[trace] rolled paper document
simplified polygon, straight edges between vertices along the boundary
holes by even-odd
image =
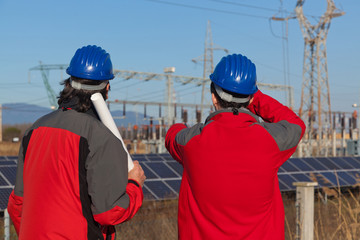
[[[120,140],[127,154],[128,158],[128,171],[130,171],[134,166],[132,159],[127,149],[115,123],[107,106],[102,95],[100,93],[96,93],[91,96],[91,100],[103,124]]]

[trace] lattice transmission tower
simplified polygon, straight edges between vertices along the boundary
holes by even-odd
[[[345,13],[340,11],[336,8],[333,0],[327,0],[327,9],[316,25],[312,25],[303,13],[303,7],[305,0],[298,0],[296,6],[295,11],[304,39],[305,45],[304,49],[303,76],[301,98],[301,102],[299,111],[299,115],[305,122],[307,129],[303,141],[305,145],[305,155],[310,157],[315,149],[317,155],[323,155],[327,156],[330,143],[331,129],[331,113],[330,94],[328,76],[326,48],[326,40],[332,18],[341,16]]]
[[[52,70],[61,70],[61,71],[66,69],[68,65],[64,64],[44,64],[43,65],[41,61],[39,65],[30,69],[29,70],[29,83],[30,81],[30,71],[39,70],[41,73],[43,80],[44,85],[46,89],[51,109],[55,110],[58,107],[56,94],[55,93],[49,81],[49,71]],[[63,80],[62,77],[61,75],[61,79]]]
[[[214,47],[214,45],[212,37],[211,25],[209,19],[207,23],[207,28],[205,40],[204,55],[193,59],[191,60],[195,63],[202,61],[204,65],[203,66],[203,78],[205,79],[209,78],[209,75],[213,72],[214,68],[213,57],[213,51],[216,50],[222,50],[226,53],[230,53],[227,49],[219,47]],[[200,115],[202,119],[202,117],[204,108],[205,94],[206,83],[205,80],[202,84],[201,103]]]

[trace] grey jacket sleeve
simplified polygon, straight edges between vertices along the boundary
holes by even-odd
[[[296,124],[292,124],[285,120],[283,120],[276,123],[266,123],[264,122],[259,124],[261,125],[269,132],[276,142],[278,146],[280,151],[284,151],[292,148],[296,146],[299,142],[301,138],[301,134],[302,130],[300,126]]]
[[[93,135],[96,136],[89,145],[90,151],[86,164],[87,173],[88,191],[91,198],[93,215],[105,212],[117,206],[126,209],[129,205],[129,198],[126,192],[126,188],[128,181],[128,177],[127,154],[120,141],[109,131],[105,134],[97,132]]]

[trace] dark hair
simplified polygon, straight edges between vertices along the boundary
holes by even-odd
[[[64,85],[64,89],[60,92],[58,99],[58,104],[61,105],[62,103],[69,102],[72,98],[77,97],[79,102],[77,111],[81,112],[85,112],[90,109],[92,103],[90,98],[92,94],[99,92],[101,93],[105,100],[107,91],[105,86],[102,90],[92,90],[94,91],[80,89],[82,90],[75,89],[71,86],[70,81],[74,81],[78,82],[82,84],[91,85],[97,85],[101,83],[101,81],[96,81],[71,77],[61,82],[61,85]]]
[[[242,107],[246,107],[245,108],[249,105],[250,101],[246,102],[247,103],[242,103],[228,102],[220,98],[220,97],[217,92],[216,93],[215,87],[213,82],[211,82],[210,89],[211,89],[211,93],[213,93],[218,101],[220,107],[225,109],[228,108],[237,109]],[[231,92],[230,92],[224,89],[222,90],[227,93],[232,95],[233,97],[240,98],[246,98],[250,96],[248,95],[239,94]]]

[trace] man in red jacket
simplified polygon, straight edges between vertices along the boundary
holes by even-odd
[[[204,124],[200,123],[189,128],[182,124],[175,124],[168,130],[166,138],[166,147],[170,153],[184,168],[179,199],[178,219],[179,239],[217,239],[242,239],[255,240],[270,239],[279,240],[284,239],[284,210],[278,182],[277,172],[279,168],[295,151],[298,144],[304,133],[305,126],[302,120],[291,110],[274,99],[258,90],[256,83],[256,72],[255,65],[247,58],[239,54],[234,54],[222,58],[210,76],[212,100],[216,111],[208,116]]]
[[[65,239],[83,240],[88,239],[114,239],[114,226],[133,217],[142,204],[143,198],[142,186],[145,180],[145,175],[138,162],[134,160],[134,167],[128,174],[128,165],[127,154],[120,141],[99,119],[90,99],[91,95],[99,91],[106,100],[109,87],[109,80],[114,78],[112,65],[109,54],[101,48],[96,46],[86,46],[77,50],[66,72],[71,76],[64,82],[64,88],[60,93],[59,102],[59,109],[40,118],[26,132],[23,138],[19,154],[15,187],[9,198],[8,210],[20,240]]]

